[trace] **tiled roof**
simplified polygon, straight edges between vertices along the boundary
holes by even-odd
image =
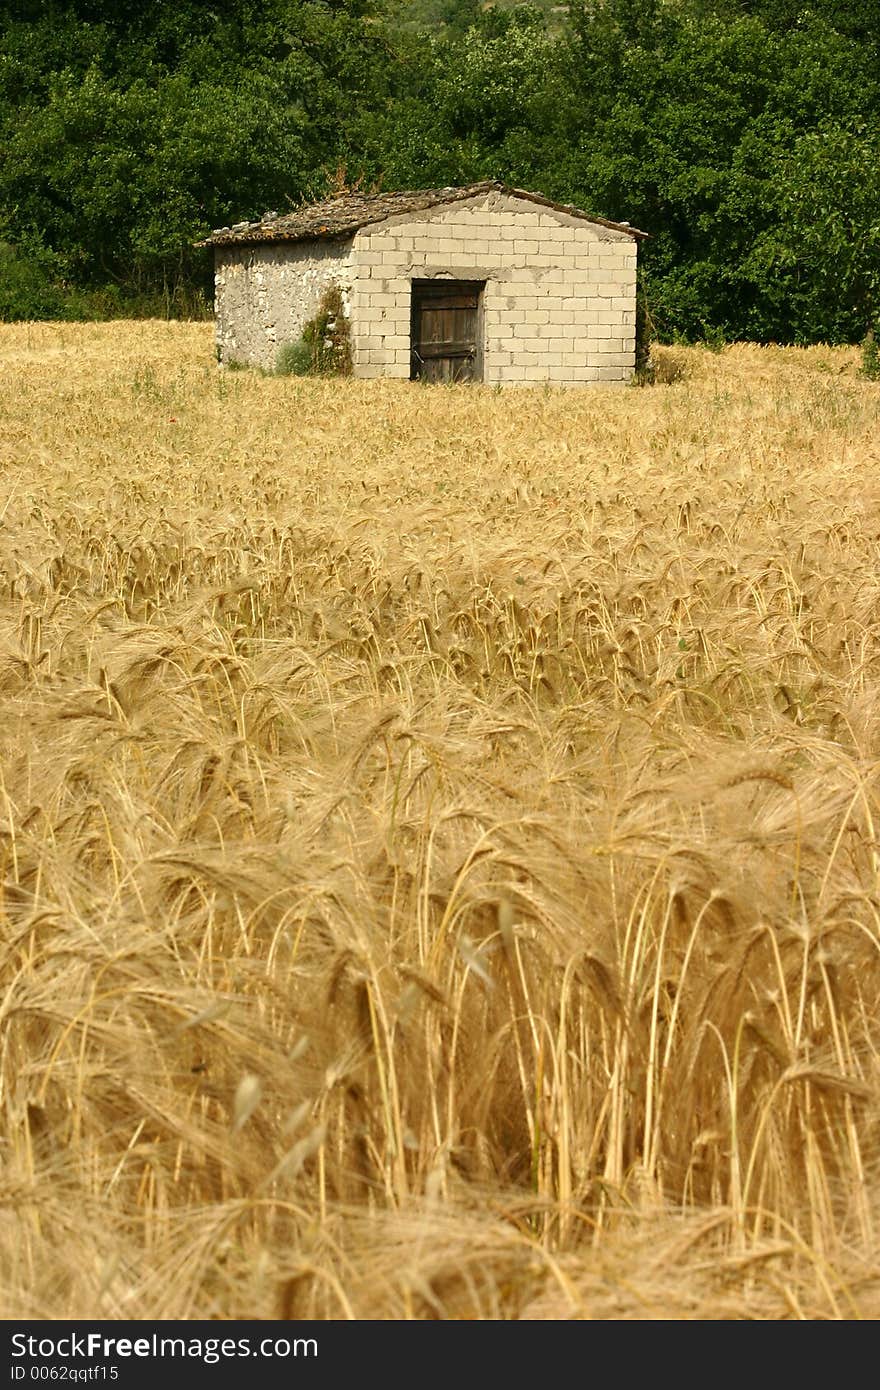
[[[281,215],[269,211],[258,221],[241,223],[215,230],[197,245],[207,246],[344,237],[367,225],[400,215],[425,211],[439,205],[459,202],[493,192],[525,200],[577,218],[627,234],[640,241],[648,234],[626,224],[592,216],[574,207],[555,203],[537,194],[509,187],[497,182],[486,181],[462,187],[377,194],[344,193]]]

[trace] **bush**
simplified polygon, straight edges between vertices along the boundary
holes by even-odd
[[[670,385],[687,378],[690,374],[690,366],[684,353],[675,349],[657,343],[655,325],[647,306],[644,294],[640,286],[637,296],[636,308],[635,367],[634,384],[639,386]]]
[[[652,345],[655,335],[655,326],[649,310],[643,289],[640,284],[637,294],[636,303],[635,330],[635,382],[639,385],[652,385],[655,379],[655,366],[652,356]]]
[[[302,337],[295,342],[284,344],[278,351],[276,362],[276,374],[283,376],[291,375],[300,376],[314,374],[314,355],[312,346]]]
[[[725,330],[722,326],[716,325],[704,324],[704,332],[703,345],[712,353],[719,354],[724,350],[727,345],[727,338]]]
[[[53,319],[63,316],[64,294],[53,281],[49,270],[37,253],[29,253],[19,249],[7,242],[0,242],[0,320],[7,321]]]
[[[872,381],[880,381],[880,346],[876,329],[870,328],[861,343],[862,359],[860,371],[862,376]]]
[[[181,282],[172,287],[145,293],[131,292],[114,283],[86,288],[70,284],[65,278],[60,259],[39,245],[19,246],[0,240],[0,321],[45,320],[94,321],[113,319],[161,318],[206,319],[211,318],[211,309],[201,289]]]
[[[350,375],[352,370],[350,339],[350,326],[341,290],[334,284],[324,292],[317,313],[304,327],[300,339],[293,343],[283,345],[279,350],[276,361],[276,372],[281,375],[318,375],[323,376]]]

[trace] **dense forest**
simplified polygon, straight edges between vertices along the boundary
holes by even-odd
[[[593,0],[567,5],[487,5],[467,0],[126,0],[0,0],[0,318],[204,312],[210,291],[210,261],[192,243],[209,228],[316,198],[336,187],[429,187],[496,178],[646,229],[642,284],[657,331],[666,338],[844,342],[859,340],[880,312],[880,0]]]

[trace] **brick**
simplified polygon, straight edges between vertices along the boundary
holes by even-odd
[[[629,353],[613,352],[603,352],[601,353],[590,353],[590,360],[598,367],[622,367],[632,365],[632,357]]]

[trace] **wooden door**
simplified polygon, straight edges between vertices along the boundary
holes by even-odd
[[[482,379],[482,356],[480,339],[481,297],[482,284],[478,282],[414,281],[412,285],[411,351],[411,378],[435,382],[462,382]]]

